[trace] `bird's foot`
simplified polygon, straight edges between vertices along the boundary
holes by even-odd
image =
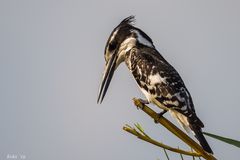
[[[163,116],[167,111],[168,110],[163,110],[162,112],[158,113],[158,116],[159,118]],[[158,123],[157,120],[154,120],[155,123]]]
[[[166,110],[161,111],[163,112],[158,113],[158,116],[161,117],[168,111]]]

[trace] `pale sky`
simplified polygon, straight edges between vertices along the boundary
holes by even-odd
[[[131,1],[127,0],[115,1],[110,0],[96,1],[74,1],[68,0],[62,1],[50,0],[46,1],[22,0],[0,0],[0,7],[0,131],[0,160],[6,160],[8,155],[25,155],[27,160],[64,160],[68,159],[89,160],[147,160],[166,159],[162,149],[142,141],[122,130],[124,124],[140,123],[150,136],[172,146],[187,149],[187,147],[164,128],[156,124],[146,115],[135,107],[131,101],[133,97],[143,97],[125,64],[121,65],[116,72],[102,105],[96,103],[98,90],[105,62],[103,56],[105,44],[113,28],[124,18],[130,15],[136,15],[136,25],[148,34],[152,39],[156,47],[161,53],[179,72],[192,96],[198,116],[205,124],[204,131],[240,140],[239,114],[240,83],[240,55],[240,1],[206,0],[197,1],[185,0]],[[207,137],[207,139],[218,159],[236,159],[240,152],[238,148],[226,144]],[[179,155],[170,153],[170,159],[180,159]],[[167,117],[172,120],[167,112]]]

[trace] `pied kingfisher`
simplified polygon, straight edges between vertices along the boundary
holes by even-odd
[[[136,20],[133,15],[124,19],[112,32],[107,42],[104,55],[106,63],[101,86],[99,91],[98,102],[102,102],[114,73],[115,70],[123,60],[134,77],[139,87],[148,100],[142,100],[142,102],[148,103],[152,102],[159,103],[163,110],[160,114],[161,115],[167,111],[175,118],[185,130],[189,132],[191,130],[200,143],[204,150],[212,154],[213,152],[202,133],[203,124],[196,114],[191,96],[179,74],[162,56],[155,47],[150,37],[140,29],[135,27],[132,23]]]

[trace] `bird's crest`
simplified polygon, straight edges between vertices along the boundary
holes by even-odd
[[[122,22],[118,25],[121,26],[130,25],[134,25],[135,21],[135,16],[132,15],[128,17],[121,21]]]

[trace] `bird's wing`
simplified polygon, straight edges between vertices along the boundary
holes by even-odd
[[[196,115],[194,107],[191,96],[184,84],[183,80],[175,69],[159,54],[157,50],[150,48],[135,48],[131,50],[131,70],[138,84],[142,88],[150,94],[154,96],[154,98],[162,104],[169,108],[173,109],[179,112],[187,117],[190,124],[195,124],[201,128],[203,127],[203,123],[201,121]]]

